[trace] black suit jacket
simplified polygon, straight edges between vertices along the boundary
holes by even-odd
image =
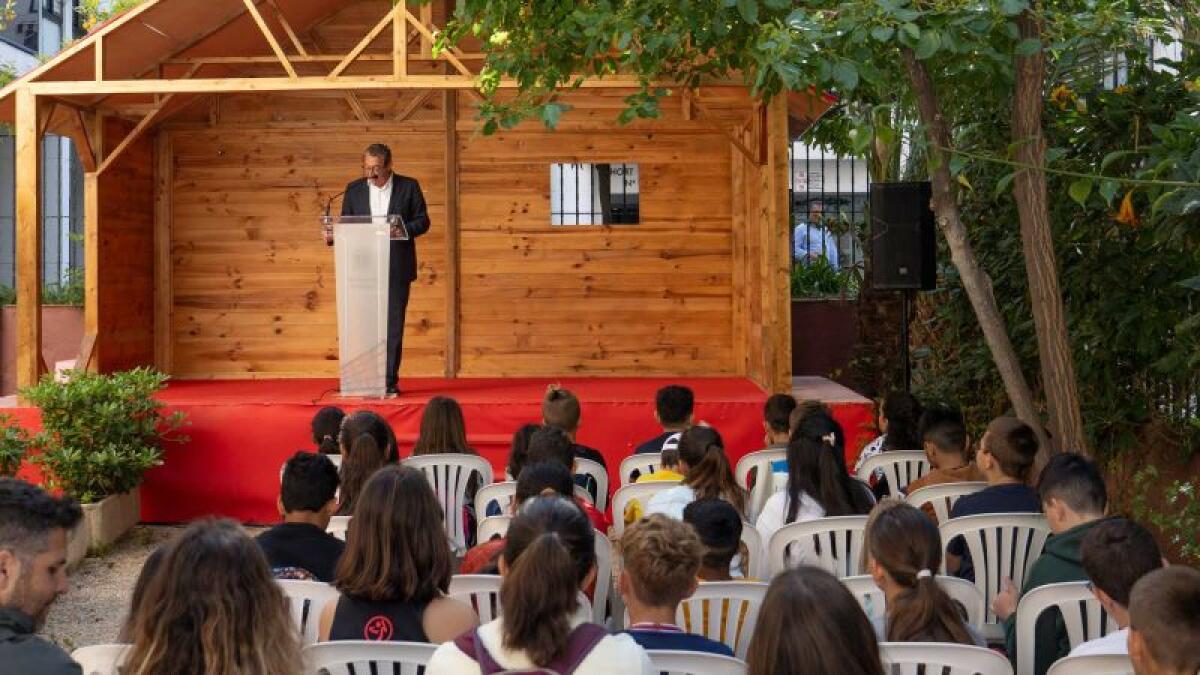
[[[413,282],[417,275],[417,263],[415,238],[427,232],[430,226],[426,204],[419,184],[415,179],[393,173],[393,183],[388,214],[402,216],[411,238],[407,240],[393,240],[391,244],[389,274],[390,285]],[[361,178],[348,184],[343,199],[341,216],[371,216],[369,186],[366,178]]]

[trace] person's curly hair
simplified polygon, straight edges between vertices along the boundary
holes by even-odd
[[[635,595],[643,602],[654,607],[673,607],[692,593],[705,549],[692,526],[661,514],[653,514],[629,526],[618,542],[624,570],[628,571]]]

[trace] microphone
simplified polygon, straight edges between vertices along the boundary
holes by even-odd
[[[324,215],[329,218],[330,215],[331,208],[333,201],[345,194],[345,189],[343,191],[329,198],[326,203],[324,210]]]

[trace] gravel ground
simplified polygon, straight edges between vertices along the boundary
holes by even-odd
[[[70,590],[53,604],[41,634],[69,651],[85,646],[115,642],[121,625],[124,620],[133,586],[145,560],[156,547],[181,532],[184,526],[161,526],[139,525],[104,555],[86,558],[70,575]],[[249,528],[252,536],[264,528]]]

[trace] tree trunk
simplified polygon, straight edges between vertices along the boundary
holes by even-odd
[[[1015,86],[1011,130],[1016,162],[1039,168],[1018,170],[1013,181],[1013,192],[1018,211],[1022,246],[1038,348],[1043,387],[1052,438],[1051,449],[1066,449],[1087,454],[1088,450],[1083,428],[1072,353],[1069,341],[1057,270],[1048,205],[1045,172],[1045,141],[1042,130],[1043,86],[1045,75],[1045,53],[1040,49],[1032,55],[1015,57]],[[1017,20],[1021,38],[1041,41],[1041,24],[1032,11],[1026,11]]]
[[[1030,389],[1022,371],[994,297],[991,281],[974,256],[958,207],[956,184],[950,174],[948,160],[943,149],[951,146],[949,130],[941,111],[935,88],[926,68],[916,57],[911,49],[903,48],[902,54],[916,98],[918,111],[927,136],[932,188],[932,204],[938,226],[948,242],[952,261],[958,271],[1010,400],[1018,417],[1033,427],[1045,446],[1044,432]]]

